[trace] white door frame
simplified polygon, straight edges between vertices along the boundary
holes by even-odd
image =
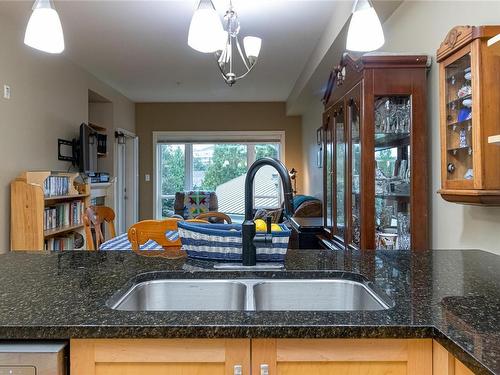
[[[132,139],[133,153],[132,178],[133,176],[133,192],[127,196],[132,199],[132,217],[134,222],[138,222],[139,202],[139,140],[135,133],[122,128],[116,128],[115,131],[118,132],[123,133],[125,137]],[[118,209],[119,203],[123,193],[123,189],[120,189],[118,176],[120,163],[119,159],[121,156],[118,152],[118,145],[116,137],[114,143],[114,153],[115,157],[114,166],[114,174],[117,179],[117,193],[115,199],[115,209]],[[127,229],[121,227],[121,221],[119,218],[116,222],[119,224],[117,229],[118,233],[122,233]]]

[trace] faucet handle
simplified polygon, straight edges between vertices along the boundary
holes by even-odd
[[[266,216],[266,232],[267,234],[271,234],[272,220],[271,216]]]

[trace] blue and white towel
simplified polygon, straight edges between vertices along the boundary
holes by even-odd
[[[101,245],[99,250],[105,251],[109,250],[120,251],[132,251],[132,245],[128,239],[128,235],[125,233],[109,240],[105,242]],[[149,240],[144,244],[140,246],[140,250],[163,250],[163,247],[153,240]],[[166,233],[166,238],[170,240],[170,241],[174,241],[178,239],[179,235],[177,231],[170,231]]]

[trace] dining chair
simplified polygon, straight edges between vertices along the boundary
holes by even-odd
[[[178,228],[177,223],[183,220],[176,218],[169,218],[162,220],[147,220],[141,221],[131,226],[128,231],[128,238],[131,244],[132,250],[139,255],[154,256],[162,256],[171,259],[176,259],[185,257],[186,255],[185,251],[181,250],[182,243],[179,237],[175,239],[169,238],[168,233],[171,232],[177,232]],[[164,251],[152,250],[140,250],[140,246],[144,245],[151,239],[163,247]],[[207,223],[207,220],[198,219],[188,220],[189,221],[194,222]]]
[[[232,224],[232,219],[227,215],[221,212],[211,211],[203,213],[195,217],[195,219],[207,220],[209,222],[213,222],[209,219],[217,219],[214,221],[218,223],[221,222],[225,222],[228,224]]]
[[[100,246],[105,240],[102,230],[103,223],[106,223],[110,239],[116,237],[116,232],[114,223],[115,217],[115,212],[110,207],[102,206],[89,206],[83,215],[83,222],[84,224],[86,241],[88,250],[98,250]],[[94,229],[95,235],[95,244],[94,242],[94,238],[92,234],[92,228]]]

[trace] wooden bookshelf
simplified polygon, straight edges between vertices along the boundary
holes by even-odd
[[[73,173],[42,171],[28,171],[20,174],[15,180],[11,182],[11,251],[45,251],[45,239],[72,232],[83,233],[83,224],[67,225],[52,229],[44,230],[44,212],[45,208],[57,204],[79,200],[83,202],[84,210],[90,205],[90,185],[77,183],[75,180],[79,175],[78,173]],[[68,177],[68,195],[63,195],[45,196],[44,186],[45,182],[50,176],[64,177]]]

